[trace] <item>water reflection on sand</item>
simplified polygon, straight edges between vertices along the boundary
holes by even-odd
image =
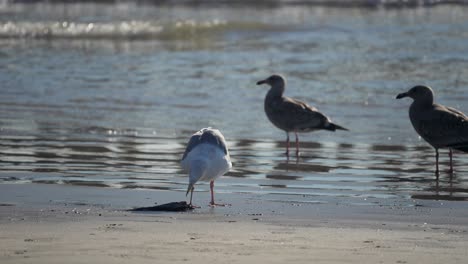
[[[228,142],[234,164],[233,169],[224,177],[217,181],[217,191],[222,192],[267,195],[272,199],[293,199],[306,202],[311,199],[325,201],[338,198],[360,200],[394,198],[406,200],[410,204],[412,199],[449,200],[468,200],[467,163],[456,159],[457,170],[454,174],[442,173],[438,182],[433,173],[433,152],[431,148],[418,146],[354,144],[339,144],[328,142],[301,142],[301,154],[299,158],[293,157],[287,158],[284,154],[284,142],[263,140],[240,139]],[[90,128],[87,134],[79,133],[58,136],[46,133],[36,136],[3,136],[1,140],[0,161],[2,169],[0,176],[0,182],[29,182],[55,184],[68,184],[86,186],[153,189],[175,191],[184,191],[187,183],[186,175],[180,170],[179,163],[186,141],[185,137],[172,138],[149,135],[139,135],[133,131],[110,132],[105,129]],[[196,189],[200,191],[208,191],[208,185],[202,184]]]

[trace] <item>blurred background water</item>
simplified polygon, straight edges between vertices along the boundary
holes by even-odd
[[[369,199],[400,199],[409,206],[417,199],[468,200],[468,155],[456,155],[456,173],[451,176],[443,172],[439,182],[434,181],[434,151],[416,135],[408,119],[409,100],[394,100],[397,94],[417,84],[427,84],[435,88],[437,101],[468,113],[468,8],[463,1],[405,1],[262,1],[254,4],[249,1],[93,1],[64,3],[59,1],[0,1],[0,183],[31,182],[136,188],[151,188],[182,192],[186,190],[187,179],[178,164],[189,136],[200,128],[210,126],[220,129],[227,139],[234,164],[233,170],[217,182],[217,192],[236,192],[283,200],[306,202],[340,198],[359,204],[369,203]],[[255,82],[273,73],[282,73],[288,80],[286,95],[306,101],[352,132],[318,132],[301,135],[301,158],[287,160],[283,154],[285,134],[270,124],[263,111],[263,100],[268,88],[256,86]],[[197,190],[208,191],[208,186],[202,184]],[[447,158],[443,152],[443,169]]]

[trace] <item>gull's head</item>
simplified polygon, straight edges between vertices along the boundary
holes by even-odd
[[[286,82],[285,78],[280,75],[274,74],[276,75],[272,75],[266,79],[262,80],[257,82],[257,85],[267,84],[271,86],[272,87],[284,87],[286,83]]]
[[[420,85],[412,87],[408,92],[401,93],[397,95],[396,99],[400,99],[402,98],[409,97],[413,99],[415,101],[424,102],[428,102],[432,103],[433,101],[433,90],[428,86]]]

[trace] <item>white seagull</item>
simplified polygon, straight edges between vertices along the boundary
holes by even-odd
[[[210,181],[211,199],[210,206],[221,205],[223,204],[215,204],[213,191],[214,185],[214,180],[228,172],[232,165],[224,137],[219,130],[210,127],[208,128],[204,128],[192,135],[188,143],[181,162],[182,168],[189,173],[189,183],[186,195],[191,191],[190,201],[190,205],[192,205],[192,199],[194,188],[194,184],[198,181]]]

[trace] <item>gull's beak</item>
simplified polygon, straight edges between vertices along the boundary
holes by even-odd
[[[266,80],[263,80],[259,81],[255,84],[260,85],[267,83],[267,81]]]
[[[396,99],[400,99],[403,98],[408,97],[408,93],[406,92],[402,93],[401,93],[396,96]]]
[[[186,196],[188,195],[191,190],[192,192],[194,188],[194,184],[189,184],[187,189]]]

